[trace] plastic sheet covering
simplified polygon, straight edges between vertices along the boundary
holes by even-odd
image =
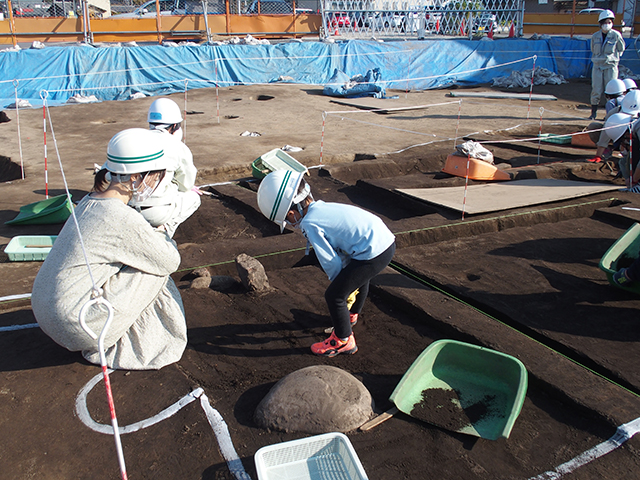
[[[34,107],[42,106],[41,93],[50,105],[60,104],[77,95],[88,96],[93,95],[99,100],[126,100],[139,93],[151,96],[168,94],[196,88],[277,82],[282,80],[309,85],[326,85],[337,68],[350,77],[378,67],[384,88],[421,90],[445,87],[452,84],[473,85],[490,83],[493,78],[510,75],[512,71],[533,68],[532,56],[536,55],[536,68],[541,67],[568,78],[588,77],[591,65],[588,39],[553,37],[539,40],[513,39],[479,41],[475,40],[431,40],[384,43],[358,40],[334,43],[310,42],[294,42],[271,45],[187,45],[170,48],[159,46],[96,48],[91,46],[49,47],[42,49],[8,50],[0,51],[0,109],[15,102],[15,87],[19,98],[26,100]],[[640,71],[637,51],[631,44],[621,62],[635,72]]]
[[[545,68],[536,68],[534,73],[531,68],[523,71],[512,71],[510,76],[506,77],[495,77],[491,86],[505,88],[520,88],[529,87],[533,81],[533,85],[558,84],[568,83],[563,76],[552,72]]]
[[[377,83],[381,80],[380,76],[380,72],[378,68],[376,69],[368,70],[364,76],[360,74],[350,78],[345,73],[338,69],[335,69],[334,73],[329,82],[324,88],[323,93],[328,96],[345,97],[353,97],[372,96],[376,98],[385,98],[385,87]]]
[[[456,152],[453,154],[459,155],[465,157],[470,156],[477,159],[484,161],[490,164],[494,164],[494,158],[492,153],[487,149],[479,143],[472,141],[468,141],[463,143],[456,146]]]

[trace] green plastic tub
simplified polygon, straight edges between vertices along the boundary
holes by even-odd
[[[446,429],[487,439],[508,438],[523,405],[528,384],[526,368],[519,360],[511,356],[489,349],[453,340],[444,339],[435,342],[422,352],[403,377],[390,397],[399,410],[415,418]]]
[[[278,170],[289,170],[301,173],[308,173],[308,169],[284,151],[280,149],[274,149],[262,155],[252,162],[252,176],[257,179],[261,179],[271,172]]]
[[[64,223],[72,213],[73,205],[68,196],[65,194],[58,196],[52,197],[48,199],[33,203],[20,207],[20,212],[15,218],[9,221],[4,224],[11,225],[42,224],[55,224]]]
[[[572,135],[559,135],[553,134],[546,133],[538,135],[542,142],[557,144],[571,144],[572,140]]]
[[[628,267],[640,254],[640,224],[634,223],[607,251],[600,260],[599,264],[599,268],[604,271],[610,284],[618,288],[638,294],[640,294],[640,282],[633,282],[626,286],[620,286],[613,282],[613,274],[621,268]]]

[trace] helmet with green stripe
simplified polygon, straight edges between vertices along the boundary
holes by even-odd
[[[268,174],[261,182],[257,194],[257,200],[259,208],[263,215],[280,226],[281,232],[284,230],[286,216],[293,203],[297,203],[303,200],[309,194],[308,190],[304,192],[304,196],[300,195],[296,195],[299,186],[304,174],[288,170],[278,170]]]
[[[112,173],[125,175],[166,169],[162,139],[159,132],[140,128],[130,128],[117,133],[109,142],[107,150],[107,161],[103,167]]]

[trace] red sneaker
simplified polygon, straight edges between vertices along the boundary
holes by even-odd
[[[358,314],[356,313],[350,313],[350,323],[352,327],[356,325],[358,320]]]
[[[324,341],[316,343],[311,346],[312,353],[323,356],[333,357],[339,354],[353,354],[357,352],[358,348],[353,334],[352,333],[346,341],[340,340],[335,334],[335,332],[332,332],[330,337]]]
[[[602,158],[598,156],[595,157],[587,160],[588,161],[594,163],[600,163],[602,160]]]

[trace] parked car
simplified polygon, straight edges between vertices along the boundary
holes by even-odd
[[[352,23],[348,13],[344,12],[337,12],[331,15],[331,28],[342,27],[350,27]]]
[[[400,28],[403,22],[404,15],[400,12],[383,11],[383,12],[377,12],[373,18],[372,25],[373,30],[379,30],[393,28],[391,29]]]
[[[294,13],[292,5],[288,2],[284,0],[254,0],[245,11],[244,14],[256,14],[254,15],[262,14],[291,15]]]
[[[498,28],[497,16],[495,14],[487,12],[483,12],[474,18],[472,33],[486,33],[491,30],[493,33],[497,32]]]
[[[605,10],[601,8],[585,8],[587,9],[583,9],[578,12],[580,14],[600,14],[600,13]]]
[[[442,12],[440,8],[433,5],[425,6],[425,28],[430,31],[435,30],[440,27],[440,22],[442,18]]]
[[[113,15],[109,18],[135,18],[156,17],[157,12],[156,5],[156,0],[148,0],[148,1],[139,6],[131,12]],[[159,0],[160,12],[161,15],[171,15],[176,6],[176,0]]]

